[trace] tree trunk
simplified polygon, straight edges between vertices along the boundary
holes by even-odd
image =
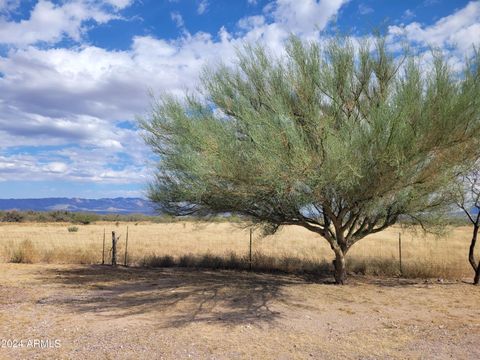
[[[479,227],[476,223],[474,227],[472,238],[469,250],[469,261],[471,265],[475,272],[474,283],[476,285],[478,285],[480,281],[480,262],[477,264],[475,257],[475,248],[478,235]]]
[[[334,276],[336,284],[342,285],[345,284],[346,276],[346,265],[344,253],[341,251],[335,252],[336,257],[334,261],[333,260],[334,268]]]
[[[480,261],[479,264],[478,263],[477,268],[475,274],[474,281],[474,285],[479,285],[480,281]]]

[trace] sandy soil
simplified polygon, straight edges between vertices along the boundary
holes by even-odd
[[[300,277],[223,271],[219,272],[172,269],[132,269],[88,266],[0,264],[0,359],[301,359],[480,359],[480,288],[461,282],[443,283],[395,279],[351,278],[349,285],[340,287],[330,284],[328,279],[306,279]],[[15,348],[7,339],[24,346]],[[34,340],[44,341],[35,345]]]

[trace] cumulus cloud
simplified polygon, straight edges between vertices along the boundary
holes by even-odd
[[[348,0],[305,0],[301,1],[293,0],[278,0],[272,4],[270,8],[275,21],[283,26],[289,31],[306,34],[316,30],[320,30],[324,29],[330,20],[337,14],[340,9]]]
[[[265,17],[261,15],[257,15],[255,16],[251,16],[240,19],[237,24],[241,29],[246,30],[250,30],[261,27],[261,26],[265,25]]]
[[[294,32],[306,38],[316,37],[338,13],[346,2],[341,0],[280,0],[270,3],[262,13],[241,19],[237,24],[238,34],[222,28],[215,34],[200,32],[191,34],[184,29],[178,39],[167,40],[150,36],[134,36],[129,48],[121,51],[109,50],[82,43],[85,21],[103,23],[120,16],[118,11],[132,4],[129,0],[109,0],[97,1],[77,0],[54,5],[51,1],[41,0],[33,9],[28,19],[18,22],[0,21],[0,41],[11,45],[7,53],[0,57],[0,178],[7,180],[37,180],[60,179],[76,181],[114,183],[144,183],[148,175],[147,164],[150,154],[134,125],[135,115],[143,115],[149,105],[149,91],[157,94],[166,91],[181,95],[187,87],[191,90],[197,86],[199,73],[205,64],[214,64],[220,59],[228,63],[241,43],[259,41],[276,53],[281,52],[283,43],[290,33]],[[456,42],[462,52],[473,39],[480,38],[478,31],[480,3],[475,2],[430,26],[413,23],[389,27],[389,33],[393,39],[401,35],[413,42],[451,47]],[[54,43],[64,38],[79,39],[74,47],[38,46],[39,42]],[[25,146],[45,146],[44,150],[27,153],[15,149],[20,145]],[[171,13],[172,20],[179,26],[184,26],[183,19],[179,13]],[[72,6],[76,6],[80,11],[72,16]]]
[[[122,9],[127,7],[131,5],[135,0],[104,0],[104,4],[105,3],[109,4],[118,9]]]
[[[0,12],[11,11],[15,9],[19,6],[20,0],[0,0]]]
[[[67,2],[57,5],[50,1],[44,0],[39,0],[32,10],[28,19],[24,19],[17,22],[5,20],[0,18],[0,43],[18,46],[23,46],[42,42],[54,44],[67,37],[78,42],[80,41],[85,31],[84,24],[88,21],[93,21],[99,24],[106,23],[114,19],[120,18],[118,11],[131,4],[132,0],[112,0],[96,1],[80,0]],[[105,5],[109,5],[113,7],[113,11],[106,10]],[[7,1],[5,4],[12,3]]]
[[[59,152],[46,152],[34,155],[30,154],[22,154],[6,156],[0,155],[0,174],[3,181],[28,181],[33,179],[37,181],[54,180],[81,182],[96,182],[104,184],[115,184],[132,183],[141,184],[146,182],[148,175],[148,171],[144,166],[129,164],[113,168],[105,165],[105,159],[112,162],[116,162],[121,164],[122,159],[117,155],[106,154],[102,151],[97,149],[85,149],[79,148],[74,151],[70,151],[68,160],[50,161],[58,156]]]
[[[396,36],[405,36],[410,42],[422,45],[432,45],[441,48],[454,47],[460,52],[464,54],[472,49],[472,42],[479,41],[480,37],[480,1],[472,1],[463,8],[448,16],[442,18],[430,26],[424,26],[416,21],[406,25],[394,26],[389,27],[389,34]]]
[[[57,173],[64,173],[67,171],[68,167],[68,165],[64,163],[60,162],[51,162],[44,166],[44,170],[48,172]]]

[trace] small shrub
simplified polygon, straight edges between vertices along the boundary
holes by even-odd
[[[255,252],[253,255],[252,263],[252,267],[254,270],[268,272],[275,271],[279,269],[276,258],[272,256],[268,256],[259,252]]]
[[[53,263],[55,259],[55,252],[52,250],[47,250],[43,252],[42,256],[41,261],[45,263]]]
[[[68,227],[68,232],[78,232],[79,228],[75,226],[72,226]]]
[[[13,252],[11,256],[10,261],[12,263],[32,263],[34,259],[35,253],[35,248],[33,244],[29,239],[22,241],[19,245]]]
[[[196,267],[196,263],[197,261],[196,257],[192,254],[187,254],[189,255],[184,255],[179,258],[178,265],[180,267],[191,268]]]
[[[9,212],[5,212],[2,218],[2,221],[5,222],[21,222],[24,218],[24,214],[17,211],[7,211]]]
[[[74,263],[85,264],[94,264],[98,262],[98,259],[96,254],[91,250],[84,250],[74,255]]]
[[[80,224],[87,225],[98,220],[98,215],[91,213],[75,213],[73,217],[73,221]]]
[[[225,261],[225,267],[229,269],[244,269],[248,268],[248,260],[244,259],[240,257],[235,253],[231,252],[228,257]]]
[[[205,255],[201,257],[197,265],[200,268],[216,269],[220,269],[225,267],[224,261],[220,256],[216,256],[209,254],[205,254]]]
[[[48,214],[51,220],[55,222],[67,222],[72,220],[72,214],[66,211],[62,211],[58,210],[58,211],[49,212]]]
[[[147,256],[142,259],[141,264],[142,266],[147,267],[172,267],[176,265],[175,262],[174,258],[172,256],[168,255],[163,256],[151,255],[152,256]]]

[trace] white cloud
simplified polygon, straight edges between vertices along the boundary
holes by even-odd
[[[288,0],[277,0],[275,4],[267,8],[267,12],[270,8],[275,21],[290,31],[302,34],[307,34],[317,30],[323,30],[331,19],[338,13],[340,9],[348,0]]]
[[[366,15],[374,12],[373,8],[363,3],[360,3],[358,7],[358,10],[361,15]]]
[[[127,7],[131,5],[136,0],[104,0],[104,2],[113,6],[118,9],[122,9]]]
[[[128,6],[133,2],[124,0],[96,1],[81,0],[54,5],[47,1],[40,1],[25,22],[0,22],[0,40],[9,38],[8,43],[21,47],[11,47],[7,54],[0,57],[0,149],[22,146],[68,146],[61,150],[55,149],[36,154],[11,154],[0,151],[0,177],[5,180],[58,179],[115,183],[129,182],[144,183],[148,173],[145,166],[150,153],[136,129],[117,127],[120,121],[131,120],[149,110],[148,90],[156,94],[166,91],[181,95],[187,87],[191,90],[197,86],[199,73],[205,64],[214,65],[219,59],[227,63],[234,57],[235,49],[245,42],[260,42],[276,53],[281,53],[284,41],[292,30],[304,38],[318,37],[319,30],[324,29],[346,2],[339,0],[279,0],[266,8],[262,14],[241,19],[238,23],[239,33],[230,33],[223,27],[216,36],[201,32],[190,34],[185,30],[178,39],[169,41],[151,36],[135,36],[128,50],[116,51],[80,44],[71,48],[40,47],[34,44],[40,41],[53,43],[65,37],[82,39],[85,19],[99,23],[119,16],[115,9]],[[409,41],[424,44],[430,43],[444,47],[458,43],[460,52],[465,50],[473,39],[479,39],[479,3],[473,3],[430,26],[414,23],[388,28],[393,39],[404,33]],[[172,13],[171,17],[179,27],[184,26],[183,19],[179,13]],[[80,11],[70,16],[72,10],[67,6],[77,6]],[[51,17],[52,26],[46,26]]]
[[[453,14],[439,20],[431,26],[422,26],[419,22],[414,22],[407,25],[395,26],[389,27],[389,33],[394,36],[404,36],[411,42],[423,45],[433,45],[441,48],[454,47],[463,55],[472,48],[472,43],[480,41],[480,1],[472,1],[463,8]]]
[[[67,171],[68,167],[65,163],[59,162],[52,162],[44,166],[44,170],[48,172],[59,173],[64,173]]]
[[[197,13],[200,15],[204,14],[208,9],[209,4],[208,0],[201,0],[199,4],[197,9]]]
[[[68,160],[58,161],[49,161],[49,159],[57,157],[60,152],[46,152],[39,155],[22,154],[7,156],[0,155],[0,173],[3,181],[28,181],[34,179],[37,181],[48,180],[56,180],[82,182],[96,182],[104,184],[117,184],[134,183],[141,184],[146,182],[149,175],[148,171],[144,166],[132,165],[127,165],[122,168],[114,169],[108,166],[104,160],[107,160],[113,163],[120,163],[121,159],[119,155],[112,155],[98,149],[77,149],[73,150],[69,150],[70,154]]]
[[[178,12],[171,12],[170,14],[172,20],[178,28],[184,28],[184,21],[182,15]]]
[[[41,42],[52,43],[56,43],[67,37],[79,42],[85,32],[84,23],[91,20],[98,24],[102,24],[120,18],[117,11],[131,4],[131,0],[109,0],[93,2],[86,0],[69,1],[58,5],[46,0],[39,0],[32,10],[28,19],[21,20],[17,22],[13,21],[9,21],[0,18],[0,43],[18,46],[24,46]],[[112,12],[104,8],[106,4],[113,6],[115,10]]]
[[[257,16],[251,16],[240,19],[237,24],[240,28],[246,30],[250,30],[261,27],[265,24],[265,17],[260,15],[255,15]]]
[[[128,182],[144,183],[148,174],[146,163],[151,154],[136,130],[116,127],[120,120],[132,120],[137,115],[142,115],[149,107],[148,90],[158,93],[167,91],[181,95],[186,88],[194,89],[198,84],[199,73],[206,63],[215,64],[220,58],[227,63],[234,55],[236,46],[240,46],[243,41],[261,41],[273,48],[279,49],[289,33],[282,27],[273,23],[269,24],[261,17],[250,20],[250,29],[240,36],[234,36],[222,27],[217,37],[201,32],[192,35],[185,31],[180,39],[169,41],[148,36],[134,37],[130,48],[121,52],[86,45],[69,48],[41,48],[32,45],[19,48],[11,48],[7,55],[0,57],[0,150],[15,147],[20,143],[24,146],[69,146],[61,151],[57,149],[34,155],[4,155],[0,164],[2,180],[56,179],[114,183]],[[129,154],[128,163],[118,169],[111,168],[110,164],[122,164],[124,152]],[[60,164],[67,164],[67,171],[62,171]]]
[[[20,0],[0,0],[0,13],[3,12],[7,12],[11,11],[15,9],[19,6],[20,2]]]
[[[411,19],[412,19],[416,16],[414,12],[410,9],[409,9],[405,10],[405,11],[402,17],[402,18],[406,20]]]

